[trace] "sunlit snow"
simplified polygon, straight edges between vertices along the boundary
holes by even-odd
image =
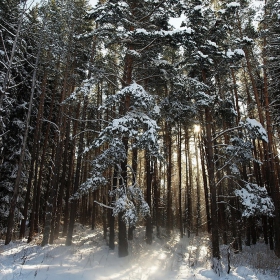
[[[98,229],[93,230],[81,225],[76,225],[72,246],[64,246],[65,238],[60,238],[52,245],[40,247],[40,235],[33,243],[27,244],[25,239],[21,241],[16,241],[5,246],[4,241],[0,241],[0,280],[75,280],[79,279],[92,280],[147,280],[188,279],[205,280],[209,279],[248,280],[256,279],[263,280],[277,280],[277,270],[280,266],[280,262],[269,249],[267,245],[262,243],[251,247],[244,246],[242,253],[236,254],[231,253],[231,264],[232,268],[230,274],[226,274],[228,245],[221,245],[222,262],[224,270],[219,278],[211,269],[211,260],[210,237],[204,234],[199,236],[191,235],[190,239],[185,236],[182,240],[176,232],[170,238],[166,238],[162,229],[162,239],[154,236],[153,245],[145,244],[145,227],[136,228],[134,241],[129,241],[129,257],[119,258],[117,242],[115,251],[109,250],[107,244],[108,240],[104,240],[102,231]]]

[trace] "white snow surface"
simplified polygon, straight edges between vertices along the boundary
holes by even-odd
[[[25,239],[12,242],[5,247],[3,239],[0,243],[0,280],[44,280],[48,279],[55,280],[75,280],[79,279],[92,280],[113,280],[117,279],[128,280],[144,280],[191,279],[204,280],[208,279],[249,280],[278,280],[280,262],[268,248],[268,245],[260,244],[244,248],[242,253],[236,254],[231,253],[231,274],[226,274],[228,245],[221,246],[223,271],[220,277],[213,272],[211,268],[210,241],[209,236],[205,234],[198,236],[184,237],[182,240],[176,232],[171,238],[162,237],[161,239],[154,237],[153,245],[147,245],[144,240],[145,234],[144,227],[138,227],[135,233],[134,240],[129,242],[129,256],[124,258],[118,258],[117,245],[114,251],[109,249],[100,229],[93,230],[76,224],[72,246],[64,246],[65,238],[59,238],[54,244],[43,247],[39,246],[41,235],[33,243],[27,244]]]
[[[241,203],[244,207],[245,208],[242,214],[242,216],[248,217],[253,216],[257,216],[258,214],[265,215],[273,217],[273,214],[275,210],[275,208],[272,200],[268,195],[266,188],[258,186],[257,184],[247,183],[244,188],[242,188],[239,190],[235,190],[235,194],[241,199]]]
[[[246,118],[246,122],[245,124],[253,133],[254,131],[255,136],[262,139],[263,140],[268,143],[268,136],[265,129],[263,128],[262,124],[258,122],[258,121],[254,119]]]
[[[164,37],[165,36],[169,36],[180,33],[181,34],[190,34],[194,31],[189,27],[181,27],[171,31],[160,30],[158,31],[149,32],[145,29],[141,28],[135,29],[135,33],[138,34],[140,34],[148,36],[155,35]]]
[[[240,7],[240,4],[236,2],[233,2],[226,4],[227,8],[231,8],[232,7],[237,8],[235,7]]]

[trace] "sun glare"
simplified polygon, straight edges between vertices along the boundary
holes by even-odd
[[[199,133],[200,131],[200,125],[194,125],[194,131],[195,133]]]

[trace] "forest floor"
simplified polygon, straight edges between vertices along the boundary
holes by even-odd
[[[124,258],[118,258],[117,248],[113,251],[109,249],[100,229],[93,230],[77,224],[75,231],[73,246],[66,247],[64,238],[57,239],[54,245],[40,246],[40,236],[34,242],[27,244],[25,239],[12,242],[5,247],[4,241],[0,239],[0,280],[83,280],[113,280],[117,279],[126,280],[141,280],[191,279],[203,280],[210,279],[226,279],[230,280],[255,279],[269,280],[280,279],[280,259],[276,258],[273,252],[269,250],[268,246],[262,243],[244,248],[243,252],[238,254],[231,254],[231,269],[230,274],[226,273],[228,264],[227,255],[228,246],[221,246],[223,272],[218,277],[211,269],[210,239],[207,234],[180,239],[178,232],[174,234],[172,238],[154,238],[153,245],[147,245],[144,240],[145,233],[143,228],[136,229],[134,241],[129,241],[129,256]]]

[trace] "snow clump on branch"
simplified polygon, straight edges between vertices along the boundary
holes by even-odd
[[[247,183],[244,188],[242,188],[239,190],[235,190],[235,193],[237,197],[239,197],[242,204],[244,208],[242,215],[243,217],[247,217],[258,216],[263,215],[273,217],[273,213],[275,209],[273,203],[271,199],[268,195],[266,188],[258,186],[257,184]]]

